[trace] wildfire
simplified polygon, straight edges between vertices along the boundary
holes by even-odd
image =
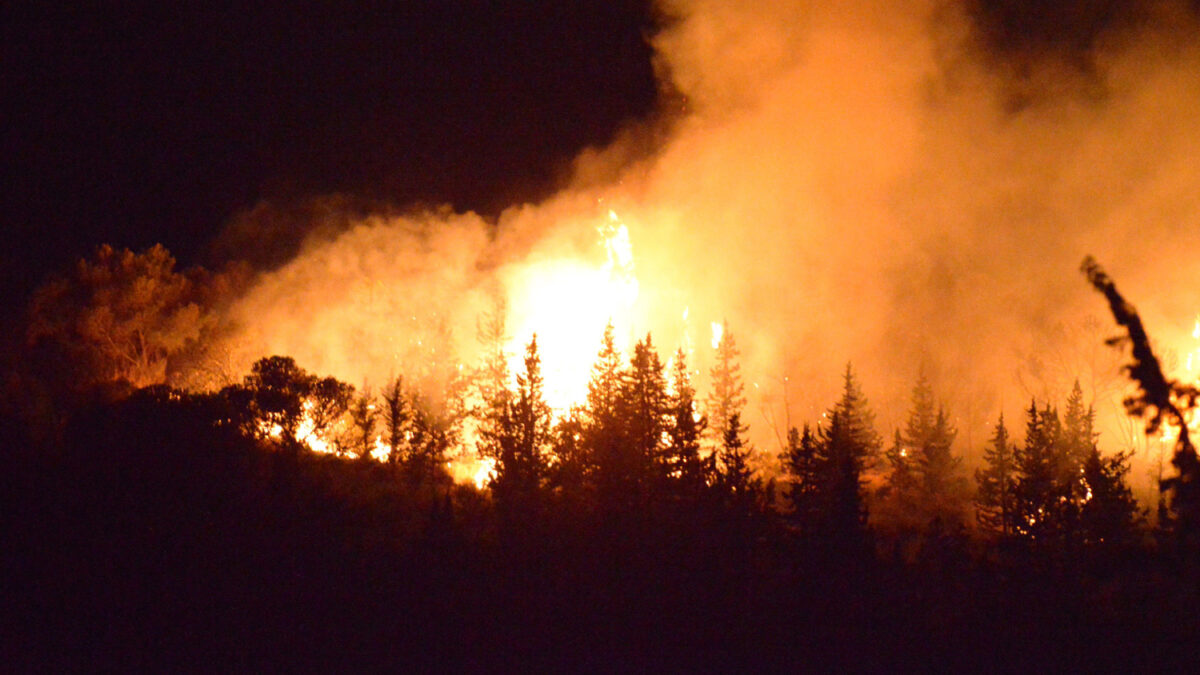
[[[597,341],[609,320],[618,328],[617,335],[619,341],[632,325],[632,311],[639,295],[639,283],[635,274],[633,250],[628,228],[616,213],[610,209],[604,222],[597,226],[596,250],[604,253],[603,262],[566,258],[534,262],[517,271],[510,286],[510,322],[515,330],[507,351],[511,354],[510,367],[514,373],[523,370],[522,355],[526,344],[537,333],[547,402],[558,412],[583,399],[597,348]]]

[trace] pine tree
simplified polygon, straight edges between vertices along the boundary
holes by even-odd
[[[666,476],[681,488],[683,495],[696,496],[706,486],[711,475],[711,462],[700,457],[700,438],[706,427],[706,418],[696,416],[695,390],[691,382],[685,353],[681,347],[676,353],[671,369],[671,390],[668,400],[668,421],[667,432],[668,440],[663,459]]]
[[[968,480],[962,475],[961,458],[953,455],[952,446],[957,432],[950,423],[946,410],[939,406],[930,436],[919,457],[919,464],[922,481],[923,500],[928,515],[948,527],[963,523],[969,492]]]
[[[370,459],[375,439],[375,431],[378,418],[374,396],[370,390],[364,387],[363,392],[355,398],[350,408],[350,414],[355,432],[353,442],[354,450],[358,458],[363,460]]]
[[[1061,426],[1057,412],[1048,406],[1040,412],[1032,401],[1027,413],[1026,443],[1014,453],[1018,479],[1014,493],[1015,499],[1014,528],[1018,534],[1037,540],[1043,541],[1057,537],[1064,533],[1062,514],[1063,495],[1059,478],[1059,460]]]
[[[877,492],[872,518],[880,529],[904,536],[915,535],[928,524],[929,520],[922,502],[922,485],[914,453],[905,442],[901,432],[898,428],[894,434],[892,445],[885,452],[888,471],[884,484]]]
[[[1077,379],[1067,400],[1063,418],[1058,457],[1058,470],[1059,492],[1067,497],[1064,507],[1064,517],[1073,525],[1078,516],[1087,491],[1083,475],[1085,464],[1089,459],[1096,444],[1098,435],[1095,431],[1095,413],[1091,406],[1084,407],[1082,390]]]
[[[584,410],[583,443],[591,469],[588,473],[594,479],[601,503],[608,507],[628,506],[637,499],[639,490],[640,467],[636,452],[631,451],[623,408],[623,392],[626,375],[620,354],[615,345],[612,322],[606,326],[597,360],[593,367]]]
[[[507,508],[528,504],[530,499],[543,487],[548,471],[548,457],[552,439],[552,412],[544,397],[544,386],[535,335],[527,346],[524,358],[525,372],[518,374],[516,395],[503,397],[487,426],[481,429],[481,453],[495,460],[495,475],[491,484],[499,501]]]
[[[822,505],[825,509],[819,531],[827,535],[833,535],[849,543],[859,540],[865,532],[867,509],[863,498],[862,459],[867,452],[863,445],[862,430],[847,418],[841,409],[835,409],[828,417],[828,424],[819,430],[819,440],[822,450],[821,473]]]
[[[976,470],[975,477],[978,488],[976,498],[977,520],[981,527],[988,531],[1005,536],[1014,533],[1016,469],[1014,462],[1014,450],[1001,414],[989,445],[984,452],[985,467]]]
[[[405,391],[402,377],[398,376],[389,381],[382,394],[384,403],[383,418],[385,431],[389,448],[388,463],[397,466],[406,452],[407,437],[412,419],[412,410]]]
[[[663,366],[653,346],[650,335],[635,345],[628,372],[623,379],[620,391],[621,416],[633,461],[639,477],[649,480],[652,472],[665,476],[665,450],[664,437],[669,424],[668,411],[669,402]]]
[[[874,414],[870,409],[866,398],[861,391],[852,370],[851,364],[847,364],[843,379],[843,391],[839,400],[827,414],[830,419],[835,413],[841,416],[841,422],[849,443],[848,447],[854,452],[857,471],[862,472],[872,469],[877,463],[882,443],[880,438],[874,427]]]
[[[821,500],[825,486],[822,482],[825,477],[821,463],[821,455],[817,437],[813,433],[809,425],[805,424],[801,431],[794,428],[789,429],[787,447],[784,458],[784,464],[788,485],[785,495],[789,505],[789,519],[804,533],[810,533],[816,528],[823,510]]]
[[[762,489],[761,482],[754,477],[750,464],[753,447],[742,437],[747,428],[740,423],[740,414],[735,411],[730,418],[727,426],[722,435],[722,444],[717,453],[717,487],[728,502],[740,511],[748,511],[753,508],[756,500]]]
[[[1135,542],[1142,515],[1127,483],[1130,453],[1118,453],[1109,457],[1102,457],[1094,445],[1083,465],[1082,474],[1085,493],[1080,509],[1079,520],[1081,537],[1084,543],[1091,544],[1111,543],[1126,544]]]
[[[725,322],[716,351],[716,360],[710,371],[712,390],[707,400],[706,408],[712,440],[718,447],[722,443],[725,430],[729,428],[729,420],[735,414],[740,415],[747,403],[738,360],[740,353],[733,335]]]

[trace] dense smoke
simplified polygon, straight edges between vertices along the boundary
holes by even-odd
[[[1118,359],[1100,343],[1112,332],[1099,302],[1074,271],[1086,253],[1104,262],[1143,311],[1150,332],[1172,349],[1194,348],[1189,335],[1200,301],[1193,260],[1200,237],[1200,130],[1193,121],[1200,96],[1200,29],[1189,7],[1172,3],[1137,3],[1119,11],[1101,3],[1065,3],[1062,11],[1039,10],[1040,3],[943,2],[743,2],[696,0],[664,3],[667,27],[653,38],[670,131],[666,138],[632,131],[611,147],[581,154],[575,183],[542,204],[513,206],[493,224],[472,214],[437,213],[367,218],[337,234],[313,235],[296,258],[264,276],[231,312],[246,360],[265,353],[289,353],[307,368],[360,384],[420,366],[437,349],[454,351],[456,364],[474,358],[476,319],[500,297],[519,308],[525,271],[541,261],[565,258],[599,264],[594,235],[611,208],[629,228],[639,289],[636,306],[618,329],[631,337],[651,330],[664,353],[686,338],[704,367],[709,323],[727,318],[740,343],[751,399],[747,416],[761,445],[772,444],[772,424],[815,419],[834,398],[844,363],[853,360],[886,433],[905,413],[909,386],[923,368],[956,417],[960,452],[973,459],[1002,408],[1013,421],[1031,396],[1061,400],[1077,376],[1100,410],[1108,447],[1120,446]],[[599,347],[599,330],[577,348],[588,359]],[[654,139],[653,152],[628,147]]]

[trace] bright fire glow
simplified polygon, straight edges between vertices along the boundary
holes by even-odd
[[[713,350],[718,349],[723,338],[724,328],[723,324],[719,322],[712,322],[711,324],[712,338],[711,343]]]
[[[513,340],[508,347],[511,371],[522,372],[524,347],[537,334],[547,402],[560,413],[583,399],[604,328],[610,320],[617,329],[618,347],[625,348],[621,339],[632,322],[632,310],[638,298],[639,286],[634,271],[633,251],[628,229],[615,212],[609,210],[607,220],[596,228],[599,236],[596,245],[604,251],[605,259],[602,263],[566,258],[534,262],[516,271],[510,285],[510,325],[513,329]]]

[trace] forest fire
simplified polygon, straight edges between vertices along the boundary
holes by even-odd
[[[615,211],[609,210],[603,223],[596,227],[597,238],[592,254],[603,252],[603,260],[597,263],[594,256],[533,261],[513,272],[507,304],[509,311],[508,322],[513,331],[508,348],[511,372],[520,371],[520,355],[533,336],[537,334],[546,384],[546,397],[552,408],[560,412],[583,400],[599,336],[610,321],[617,329],[616,334],[622,338],[621,347],[629,346],[623,340],[634,328],[633,310],[639,294],[639,282],[635,272],[633,249],[628,228]]]

